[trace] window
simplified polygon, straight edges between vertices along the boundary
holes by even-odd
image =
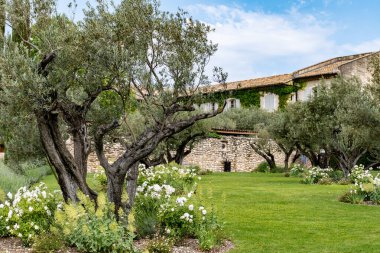
[[[231,99],[230,102],[230,108],[236,108],[236,100],[235,99]]]
[[[225,110],[228,110],[232,108],[240,108],[240,101],[239,99],[235,99],[231,98],[227,100],[227,102]]]
[[[275,103],[275,94],[271,93],[269,93],[264,96],[264,109],[268,111],[273,112],[276,108],[277,110]]]
[[[212,109],[211,107],[212,111],[213,112],[214,112],[218,110],[218,103],[212,103]]]

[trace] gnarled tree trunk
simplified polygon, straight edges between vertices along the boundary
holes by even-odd
[[[62,191],[63,196],[66,201],[70,200],[77,201],[77,190],[80,190],[94,200],[96,199],[97,194],[87,185],[85,176],[68,150],[62,138],[62,135],[59,129],[58,118],[58,114],[49,112],[35,112],[36,116],[42,143],[47,156],[50,162],[54,167],[58,177],[58,181]]]

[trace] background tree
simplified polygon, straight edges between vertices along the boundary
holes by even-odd
[[[275,141],[279,148],[284,154],[284,171],[288,171],[291,156],[293,155],[292,163],[294,163],[299,156],[297,152],[296,144],[296,140],[292,136],[291,134],[293,126],[290,121],[291,116],[288,111],[279,111],[274,113],[267,128],[270,135],[273,141]]]
[[[286,109],[289,113],[289,122],[294,126],[290,134],[291,138],[296,142],[297,148],[304,154],[308,156],[314,166],[320,166],[322,155],[318,153],[323,149],[328,157],[334,157],[345,174],[348,175],[353,167],[363,155],[369,151],[372,147],[377,146],[378,139],[377,137],[379,129],[378,125],[379,115],[379,108],[368,92],[357,79],[351,79],[347,80],[340,78],[336,78],[329,84],[322,85],[316,89],[314,94],[309,101],[300,103],[290,106]]]

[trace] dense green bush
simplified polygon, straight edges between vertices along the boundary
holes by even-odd
[[[45,185],[42,183],[37,186],[33,187],[29,190],[25,187],[20,188],[15,195],[8,193],[4,204],[0,204],[0,236],[15,236],[21,238],[21,239],[25,245],[30,245],[38,234],[39,234],[43,231],[48,231],[54,219],[54,211],[62,204],[58,201],[61,199],[58,192],[53,193],[49,193]]]
[[[64,204],[63,210],[58,210],[55,215],[55,224],[51,231],[57,234],[61,233],[64,239],[68,244],[76,247],[81,251],[92,253],[108,253],[131,252],[135,251],[133,247],[134,229],[132,225],[134,221],[132,212],[127,218],[121,211],[119,212],[120,222],[117,221],[114,212],[114,208],[113,204],[108,202],[105,194],[100,193],[97,200],[98,207],[95,211],[95,204],[86,196],[79,194],[80,204],[72,203]],[[124,226],[127,219],[129,227]]]
[[[349,191],[345,193],[340,197],[340,201],[355,204],[361,204],[365,202],[376,205],[380,205],[380,174],[374,177],[370,172],[370,170],[364,170],[364,166],[360,165],[354,167],[350,176],[350,180],[354,180],[354,185]]]
[[[290,176],[292,176],[297,177],[302,176],[302,175],[306,169],[306,168],[299,164],[293,164],[291,169],[290,170]]]
[[[264,161],[260,163],[254,171],[255,172],[259,172],[266,173],[270,171],[270,169],[269,164],[265,161]]]
[[[206,209],[202,204],[202,199],[195,194],[197,184],[196,180],[200,179],[197,174],[197,169],[192,167],[182,167],[176,164],[170,164],[166,166],[161,165],[156,167],[148,168],[141,166],[140,169],[135,207],[137,232],[140,237],[147,236],[154,236],[158,235],[170,238],[174,240],[185,237],[198,238],[200,249],[208,250],[220,244],[225,237],[220,222],[217,220],[216,215],[211,209]]]
[[[63,239],[60,235],[47,232],[44,232],[36,237],[34,241],[33,246],[32,248],[34,253],[51,253],[56,252],[63,249],[65,245]]]

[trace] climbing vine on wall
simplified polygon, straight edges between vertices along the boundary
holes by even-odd
[[[302,90],[306,85],[306,83],[297,83],[293,85],[289,85],[262,87],[240,90],[233,90],[213,93],[208,95],[202,99],[202,103],[210,102],[211,103],[218,103],[220,107],[226,99],[231,98],[239,99],[242,107],[252,107],[250,106],[260,107],[260,97],[265,93],[272,93],[278,95],[279,99],[279,108],[283,108],[286,106],[291,94],[299,90]]]

